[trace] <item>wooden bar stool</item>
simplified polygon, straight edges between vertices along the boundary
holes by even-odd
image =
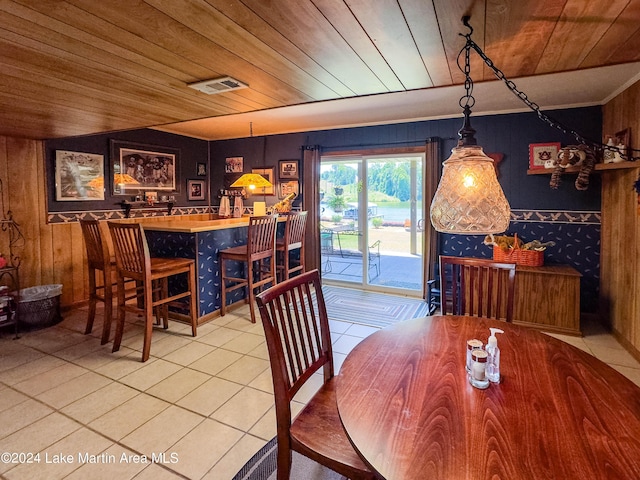
[[[112,274],[115,273],[116,265],[115,260],[110,254],[107,242],[103,241],[101,228],[98,220],[80,220],[81,228],[87,251],[89,286],[89,309],[85,334],[91,334],[94,323],[97,301],[104,302],[104,319],[101,340],[101,344],[105,344],[109,341],[112,319],[112,312],[113,290],[114,283]]]
[[[118,318],[113,347],[114,352],[119,349],[123,334],[126,310],[144,314],[145,329],[142,356],[142,363],[149,359],[153,324],[153,313],[156,308],[163,321],[164,329],[168,328],[168,307],[170,303],[182,298],[189,297],[189,310],[193,337],[197,335],[197,311],[195,261],[190,259],[150,257],[148,245],[142,225],[135,223],[125,223],[107,222],[112,237],[116,261],[118,292]],[[136,280],[141,285],[143,300],[143,308],[133,304],[127,304],[124,289],[126,279]],[[170,296],[168,290],[168,277],[187,273],[187,291]]]
[[[307,217],[307,211],[301,212],[292,212],[285,215],[286,219],[284,237],[276,240],[276,254],[278,259],[277,264],[278,281],[282,281],[290,278],[292,273],[299,272],[305,273],[305,256],[304,239]],[[293,250],[299,250],[299,260],[295,266],[291,266],[290,253]]]
[[[255,290],[269,283],[276,284],[275,249],[275,239],[277,223],[277,216],[251,216],[249,222],[247,244],[242,246],[233,247],[220,251],[222,297],[221,316],[225,316],[227,307],[226,303],[227,293],[242,288],[247,288],[247,299],[249,303],[252,323],[256,322],[254,307]],[[246,274],[244,278],[231,275],[228,271],[227,261],[245,262],[247,265]]]

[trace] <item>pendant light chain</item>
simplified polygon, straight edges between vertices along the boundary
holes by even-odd
[[[640,159],[640,156],[632,156],[628,152],[640,152],[640,150],[629,147],[623,153],[619,148],[589,139],[543,112],[538,104],[530,100],[526,94],[517,88],[516,84],[511,80],[507,78],[504,74],[472,39],[473,28],[469,25],[469,17],[464,16],[463,23],[470,31],[466,34],[458,34],[466,39],[466,43],[458,57],[458,66],[466,74],[465,83],[465,89],[467,89],[467,96],[473,99],[467,84],[470,80],[469,53],[472,48],[481,58],[484,62],[499,80],[503,81],[509,90],[534,112],[536,113],[539,118],[550,126],[557,129],[566,134],[570,135],[575,138],[578,143],[587,145],[598,151],[608,150],[619,153],[621,157],[628,161],[635,161]],[[463,51],[465,52],[465,66],[463,70],[460,66],[459,59]],[[471,81],[470,89],[473,86]]]

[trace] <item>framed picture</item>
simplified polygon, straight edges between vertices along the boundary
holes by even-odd
[[[557,159],[558,153],[561,147],[560,142],[531,144],[529,146],[529,169],[540,169],[545,168],[545,161]]]
[[[179,186],[176,167],[179,160],[179,150],[172,148],[131,143],[112,140],[111,145],[111,150],[113,174],[113,195],[129,195],[147,190],[170,192],[178,192]]]
[[[158,193],[155,191],[146,191],[145,194],[145,201],[150,204],[157,203],[158,201]]]
[[[202,180],[193,180],[189,179],[187,183],[188,200],[206,200],[206,195],[205,182]]]
[[[298,161],[296,160],[279,160],[279,178],[284,179],[298,180],[299,176]]]
[[[225,160],[225,173],[239,173],[243,172],[243,157],[227,157]]]
[[[615,133],[614,142],[618,150],[615,154],[615,160],[619,162],[623,161],[628,160],[627,152],[629,151],[630,143],[630,127]]]
[[[288,181],[286,182],[281,182],[279,185],[279,198],[284,198],[290,194],[294,192],[297,197],[299,194],[299,181]]]
[[[206,164],[204,163],[197,163],[197,173],[196,171],[197,176],[206,176],[207,172],[206,171]]]
[[[57,201],[85,201],[104,200],[104,155],[68,151],[58,150],[55,157],[55,185]]]
[[[275,177],[274,172],[275,168],[271,167],[272,168],[256,169],[257,168],[252,169],[252,173],[260,174],[269,181],[272,185],[271,187],[257,188],[253,191],[254,194],[265,195],[275,195],[275,183],[274,179]]]

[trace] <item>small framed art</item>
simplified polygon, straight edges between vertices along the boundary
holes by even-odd
[[[225,173],[239,173],[243,172],[243,157],[225,157]]]
[[[204,163],[197,163],[197,167],[196,172],[197,176],[205,176],[207,175],[206,164]]]
[[[545,163],[550,160],[552,161],[556,160],[561,146],[560,142],[554,142],[550,143],[529,144],[529,169],[541,169],[546,168]]]
[[[297,197],[299,193],[299,185],[298,181],[288,181],[286,182],[281,182],[279,185],[279,198],[285,198],[288,194],[294,193]]]
[[[279,160],[279,175],[280,179],[291,180],[299,180],[298,161],[296,160]]]
[[[202,180],[195,180],[189,179],[187,183],[188,200],[205,200],[206,198],[205,182]]]

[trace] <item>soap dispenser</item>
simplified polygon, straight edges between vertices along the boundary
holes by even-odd
[[[490,328],[491,335],[489,337],[487,345],[485,349],[488,355],[486,371],[488,380],[494,383],[500,383],[500,350],[497,341],[496,333],[504,333],[503,330],[496,328]]]

